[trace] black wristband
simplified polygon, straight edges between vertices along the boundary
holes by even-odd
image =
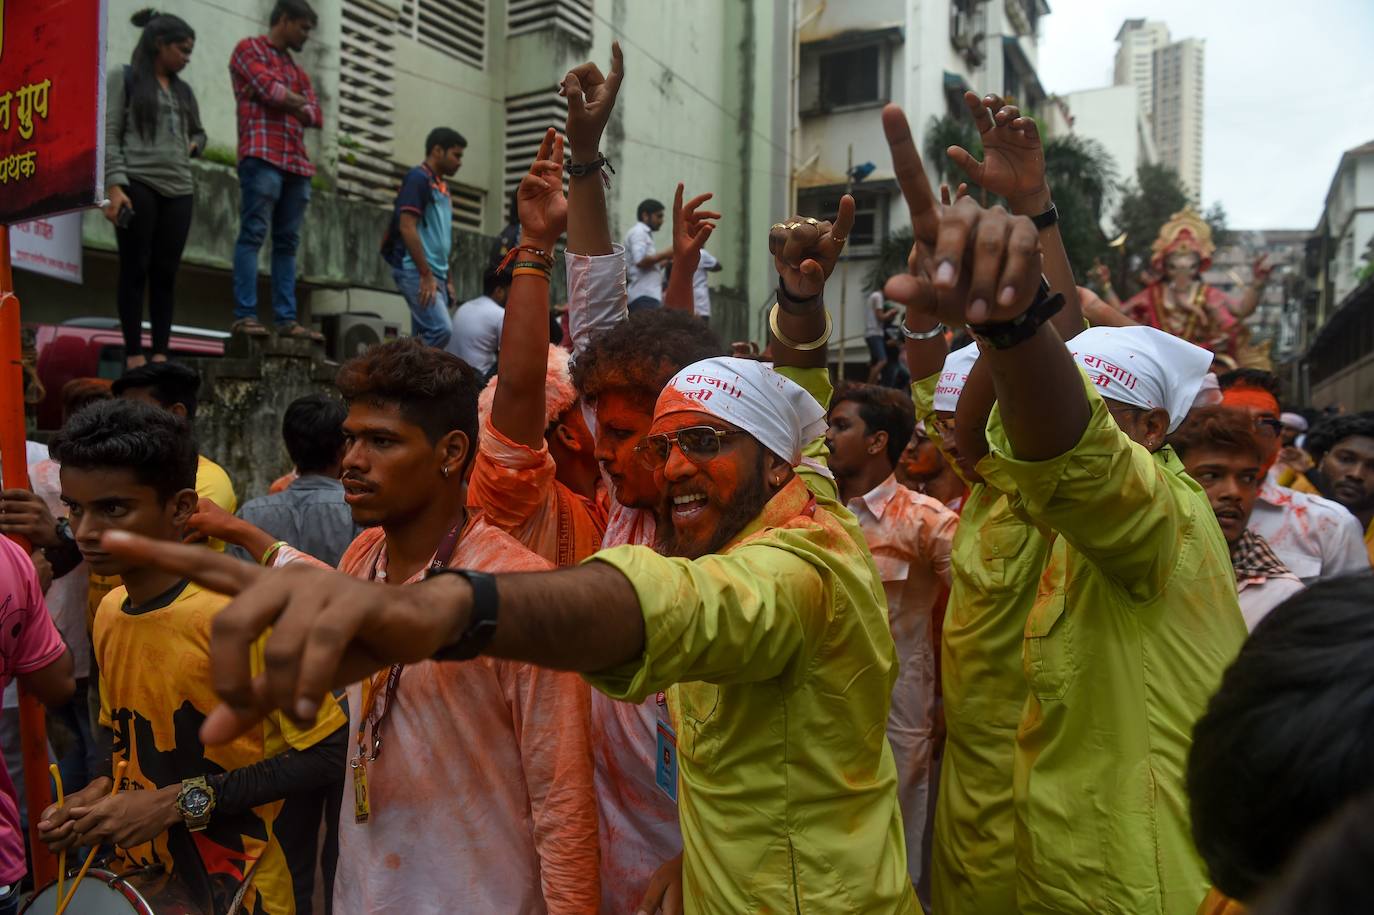
[[[597,159],[589,163],[578,163],[570,161],[566,167],[566,171],[570,177],[580,177],[601,172],[603,167],[614,174],[615,170],[604,154],[599,154]]]
[[[457,641],[436,651],[431,658],[437,661],[455,661],[472,659],[482,652],[493,638],[498,623],[499,607],[499,596],[494,577],[487,573],[467,569],[453,568],[443,568],[430,573],[425,577],[430,578],[438,575],[451,574],[464,578],[472,588],[473,594],[472,606],[468,625]]]
[[[798,298],[787,291],[781,277],[779,277],[776,296],[777,303],[783,311],[793,315],[802,315],[811,313],[820,297],[820,293]],[[794,308],[788,306],[804,306],[800,308]]]
[[[1031,218],[1033,223],[1037,229],[1042,231],[1057,224],[1059,218],[1056,206],[1051,202],[1049,209]]]
[[[1065,303],[1065,297],[1061,292],[1050,296],[1048,283],[1043,279],[1033,304],[1020,315],[1008,321],[968,325],[968,329],[978,342],[996,349],[1008,349],[1034,336],[1038,328],[1061,310]]]

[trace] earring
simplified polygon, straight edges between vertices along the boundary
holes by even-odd
[[[449,467],[446,465],[442,468],[441,473],[446,480],[449,476],[450,471]]]

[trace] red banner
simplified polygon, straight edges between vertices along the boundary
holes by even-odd
[[[0,0],[0,223],[8,224],[98,204],[103,195],[104,21],[104,0]]]

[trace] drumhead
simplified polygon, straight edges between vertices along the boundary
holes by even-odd
[[[66,912],[76,915],[157,915],[141,895],[129,883],[112,872],[91,868],[82,880]],[[39,890],[21,911],[21,915],[55,915],[58,903],[56,882]],[[64,894],[71,892],[71,880],[67,879],[63,887]]]

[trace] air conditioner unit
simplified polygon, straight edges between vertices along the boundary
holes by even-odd
[[[380,315],[370,312],[349,312],[315,316],[314,322],[326,340],[326,352],[332,361],[343,362],[363,353],[372,346],[399,338],[401,331],[400,324],[383,320]]]

